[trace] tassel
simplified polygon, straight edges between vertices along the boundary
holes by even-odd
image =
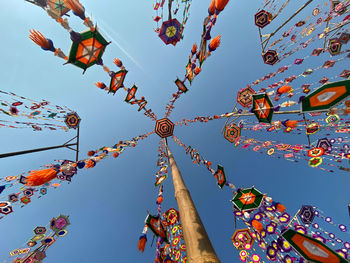
[[[120,59],[116,58],[115,58],[113,62],[114,62],[115,65],[121,68],[123,65],[122,61]]]
[[[147,243],[147,238],[146,234],[144,234],[140,236],[138,243],[138,250],[142,252],[144,252],[146,243]]]
[[[211,2],[208,10],[209,16],[211,16],[215,14],[215,0],[212,0]]]
[[[90,157],[94,155],[95,155],[96,152],[94,151],[90,151],[88,152],[88,156],[90,156]]]
[[[90,160],[85,161],[85,167],[86,169],[93,168],[96,164],[96,162],[92,159],[88,159]]]
[[[210,52],[214,51],[220,46],[221,36],[219,35],[217,36],[211,40],[209,45],[208,47]]]
[[[160,204],[163,202],[163,196],[158,196],[156,203],[157,204],[159,205]]]
[[[216,15],[217,15],[222,11],[223,11],[227,4],[228,4],[229,0],[216,0],[215,3]]]
[[[85,16],[85,9],[81,3],[77,0],[64,0],[65,5],[72,10],[75,15],[79,17],[83,20],[85,21],[86,17]]]
[[[52,41],[51,40],[44,37],[42,33],[38,31],[33,29],[34,30],[30,30],[30,33],[29,38],[35,43],[40,46],[43,50],[48,51],[50,51],[55,52],[55,48]]]
[[[116,158],[120,155],[119,154],[118,152],[114,152],[113,155],[114,158]]]
[[[201,69],[198,67],[196,67],[194,72],[196,76],[197,75],[201,72]]]
[[[194,55],[197,51],[197,45],[195,42],[195,45],[194,43],[191,51],[192,55]]]
[[[59,170],[56,168],[50,168],[48,169],[41,170],[35,171],[31,171],[30,170],[29,175],[26,179],[26,185],[29,186],[39,186],[49,182],[54,179],[55,179]]]
[[[286,86],[283,86],[277,89],[277,94],[282,94],[290,92],[292,89],[292,87],[290,86],[284,85]]]
[[[298,121],[296,120],[285,120],[287,121],[282,121],[282,124],[286,127],[294,128],[297,127],[298,123]]]
[[[105,89],[107,86],[102,82],[98,82],[94,84],[96,85],[96,86],[101,89]]]
[[[252,225],[257,231],[258,232],[260,233],[263,229],[263,225],[258,221],[254,219],[253,221],[252,219]]]
[[[276,208],[279,212],[284,213],[286,209],[286,207],[280,203],[277,203],[276,206]]]

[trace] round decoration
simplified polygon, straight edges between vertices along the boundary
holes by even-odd
[[[237,98],[237,102],[243,107],[248,107],[252,104],[253,100],[253,99],[252,95],[257,93],[251,88],[249,87],[242,89],[239,92],[238,90]]]
[[[6,215],[7,215],[13,212],[12,206],[8,206],[6,207],[0,208],[0,213]]]
[[[173,238],[172,244],[174,247],[177,246],[180,241],[180,236],[177,236]]]
[[[269,24],[272,20],[273,17],[272,14],[264,10],[262,10],[255,14],[255,25],[259,27],[259,28],[263,28]]]
[[[274,154],[275,150],[276,149],[272,148],[268,150],[267,153],[269,155],[270,155]]]
[[[281,143],[281,144],[276,145],[276,147],[278,150],[282,150],[285,151],[291,148],[291,145],[287,144],[285,144]]]
[[[226,126],[224,136],[229,142],[234,143],[240,136],[241,130],[237,125],[233,124],[229,125],[231,126]]]
[[[18,176],[8,176],[4,178],[6,179],[4,180],[8,181],[12,181],[18,178]]]
[[[65,123],[69,129],[76,129],[78,127],[81,120],[79,116],[76,112],[72,112],[72,113],[67,114],[65,118]]]
[[[312,123],[308,125],[307,124],[306,130],[306,134],[310,135],[313,134],[314,134],[320,130],[320,127],[318,123]]]
[[[317,16],[320,12],[321,11],[317,8],[314,9],[312,14],[314,15],[312,16]]]
[[[69,232],[66,230],[59,230],[61,231],[57,232],[57,235],[60,237],[66,236],[65,235]]]
[[[63,229],[69,224],[68,220],[69,219],[63,216],[61,216],[57,218],[55,222],[55,228],[59,229]]]
[[[167,118],[162,118],[164,119],[157,120],[155,128],[155,133],[159,135],[161,138],[165,138],[173,135],[174,128],[174,124]]]
[[[28,247],[33,247],[37,245],[37,242],[35,241],[30,241],[27,243]]]
[[[45,257],[46,259],[46,255],[44,251],[37,251],[34,256],[34,259],[37,261],[42,261]]]
[[[308,157],[319,157],[321,156],[325,153],[325,149],[321,147],[317,147],[315,148],[314,148],[308,151]]]
[[[313,157],[315,158],[311,158],[308,163],[310,167],[316,167],[320,165],[321,163],[322,165],[322,158],[320,157]]]
[[[253,149],[253,151],[257,151],[256,152],[260,150],[261,148],[261,146],[257,145],[259,146],[255,146]]]
[[[178,228],[180,227],[176,226],[172,228],[172,233],[173,235],[180,229]]]
[[[64,160],[61,165],[62,173],[63,175],[68,176],[74,176],[72,175],[76,174],[77,170],[76,166],[73,166],[74,162],[68,160]]]
[[[6,201],[1,201],[0,204],[0,209],[1,209],[11,206],[11,203]]]
[[[166,173],[165,175],[161,176],[156,179],[155,186],[159,186],[167,177]]]
[[[277,63],[279,59],[278,58],[277,52],[274,50],[267,50],[266,52],[262,54],[263,59],[265,64],[272,65],[276,64]]]
[[[39,241],[43,239],[44,237],[45,239],[45,235],[43,234],[39,234],[34,236],[30,239],[33,241]]]
[[[295,24],[296,27],[300,27],[304,25],[305,25],[305,21],[300,21]]]
[[[33,196],[34,194],[34,189],[30,188],[26,189],[23,191],[24,196],[29,197]]]
[[[33,230],[34,234],[38,235],[45,234],[47,230],[46,227],[43,227],[39,226],[37,227]]]
[[[326,122],[329,124],[333,124],[338,122],[340,119],[341,118],[337,115],[331,115],[326,118]]]
[[[328,43],[328,50],[331,55],[334,56],[339,54],[341,50],[342,46],[342,45],[337,38],[332,38],[334,39],[330,39]]]
[[[47,188],[43,187],[44,188],[40,188],[40,194],[42,195],[46,195],[47,193]]]
[[[31,202],[31,201],[30,197],[25,197],[27,196],[23,197],[20,199],[23,204],[27,204]]]
[[[52,237],[48,237],[44,239],[41,241],[42,244],[48,246],[52,245],[55,241],[56,240]]]

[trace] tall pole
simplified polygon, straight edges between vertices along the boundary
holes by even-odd
[[[177,202],[181,221],[183,234],[186,247],[188,262],[191,263],[220,263],[203,224],[198,213],[188,190],[184,182],[180,172],[172,154],[165,139],[167,148],[169,162],[172,172],[172,176],[175,194],[175,198]]]

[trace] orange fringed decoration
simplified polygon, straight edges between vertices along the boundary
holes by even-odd
[[[163,196],[158,196],[157,200],[157,204],[161,204],[163,201]]]
[[[106,85],[102,82],[99,82],[95,83],[96,86],[101,89],[105,89],[106,87]]]
[[[51,42],[47,39],[44,36],[41,32],[33,29],[34,30],[30,30],[30,33],[29,38],[36,44],[45,50],[51,50],[53,47],[52,42]]]
[[[284,213],[286,209],[287,208],[283,205],[279,203],[277,203],[276,206],[276,208],[279,212]]]
[[[252,225],[257,231],[258,232],[260,233],[263,229],[263,225],[258,221],[254,219],[253,221],[252,219]]]
[[[211,40],[209,46],[209,50],[210,52],[214,51],[220,46],[221,40],[221,36],[219,35],[217,36]]]
[[[113,61],[116,66],[121,67],[123,66],[123,64],[121,60],[117,58],[115,58],[114,61]]]
[[[216,13],[218,14],[222,11],[223,11],[227,4],[228,4],[229,0],[215,0],[215,5]]]
[[[26,185],[29,186],[39,186],[49,182],[54,179],[56,178],[58,171],[55,169],[50,168],[48,169],[41,170],[35,171],[31,171],[30,170],[29,175],[26,179]]]
[[[95,151],[89,151],[88,154],[88,156],[93,156],[95,153]]]
[[[103,70],[108,73],[110,72],[110,70],[107,66],[103,66]]]
[[[194,43],[191,51],[192,55],[194,55],[197,51],[197,45],[195,42],[195,45]]]
[[[94,160],[90,159],[86,161],[85,162],[85,167],[86,169],[93,168],[95,166],[96,162]]]
[[[147,243],[147,239],[146,235],[142,235],[139,239],[138,244],[138,250],[142,252],[144,252],[146,243]]]
[[[196,67],[194,72],[196,76],[197,75],[201,72],[201,69],[198,67]]]
[[[298,121],[296,120],[288,120],[284,122],[283,121],[284,126],[288,127],[293,128],[297,127],[298,123]]]
[[[215,13],[215,0],[212,0],[209,7],[208,12],[210,16],[214,15]]]
[[[64,0],[64,4],[69,8],[76,14],[79,15],[84,14],[85,10],[82,4],[77,0]]]
[[[116,158],[120,155],[119,154],[118,152],[114,152],[113,155],[114,158]]]
[[[280,94],[282,94],[290,92],[292,89],[292,87],[290,86],[284,85],[286,86],[283,86],[277,89],[277,93]]]

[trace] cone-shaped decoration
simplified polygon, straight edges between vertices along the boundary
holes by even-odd
[[[84,20],[86,19],[85,14],[85,9],[83,5],[77,0],[64,0],[64,2],[68,8],[70,8],[76,16],[80,17],[83,21]]]
[[[30,33],[29,38],[35,43],[40,46],[43,50],[48,51],[50,51],[55,52],[55,48],[52,41],[49,39],[45,38],[43,34],[42,33],[38,31],[33,29],[34,30],[30,30]]]
[[[208,47],[210,52],[214,51],[220,46],[221,40],[221,36],[219,35],[217,36],[210,41],[210,43]]]
[[[223,11],[227,4],[228,4],[229,0],[215,0],[215,7],[217,16],[221,11]]]
[[[193,45],[191,52],[193,56],[197,51],[197,44],[193,44]]]
[[[138,244],[138,250],[142,252],[144,252],[146,243],[147,243],[147,237],[144,233],[142,236],[140,236]]]
[[[171,167],[176,200],[178,205],[183,230],[183,234],[187,252],[188,262],[193,263],[219,263],[220,261],[217,256],[207,234],[203,224],[198,213],[188,190],[185,184],[172,154],[168,147],[169,166]]]
[[[51,169],[47,169],[36,171],[31,171],[26,179],[26,185],[31,186],[39,186],[49,182],[54,179],[55,179],[58,172],[58,171],[59,170],[50,168]]]
[[[208,12],[210,16],[214,15],[215,13],[215,0],[212,0],[208,9]]]
[[[117,58],[115,58],[114,61],[113,61],[116,66],[121,67],[123,66],[123,64],[121,60]]]
[[[102,82],[98,82],[94,84],[96,85],[96,86],[101,89],[105,89],[107,86]]]

